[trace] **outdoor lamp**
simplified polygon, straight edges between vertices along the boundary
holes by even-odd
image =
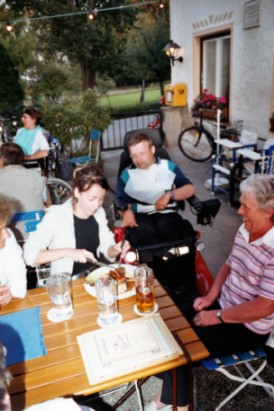
[[[182,64],[183,60],[183,56],[179,56],[179,54],[181,47],[176,43],[171,40],[170,40],[168,44],[165,46],[163,50],[166,54],[171,60],[172,61],[172,65],[174,65],[174,61],[180,61]]]

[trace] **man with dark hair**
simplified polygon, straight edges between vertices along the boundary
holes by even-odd
[[[16,212],[22,212],[40,210],[44,210],[44,203],[47,199],[46,190],[46,182],[45,177],[41,176],[36,170],[27,169],[23,166],[24,158],[24,153],[21,147],[14,143],[5,143],[0,146],[0,193],[8,197],[15,205]],[[19,222],[11,229],[13,229],[17,239],[21,240],[26,237],[26,235],[23,222]]]
[[[182,172],[176,164],[169,160],[155,156],[156,148],[151,138],[143,133],[138,133],[131,136],[128,141],[128,149],[133,164],[126,168],[119,176],[116,189],[117,201],[126,231],[127,240],[135,247],[177,240],[188,237],[195,238],[195,233],[190,223],[182,218],[176,209],[176,203],[187,199],[195,194],[195,189],[190,181]],[[160,258],[154,258],[154,261],[148,263],[153,269],[156,276],[168,289],[174,298],[188,297],[195,289],[195,252],[182,257],[177,257],[168,261],[164,261]]]

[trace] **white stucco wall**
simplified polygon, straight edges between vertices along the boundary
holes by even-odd
[[[172,83],[185,82],[188,87],[188,102],[190,107],[199,90],[199,58],[196,37],[229,28],[231,32],[231,63],[230,86],[230,120],[243,119],[245,128],[256,132],[263,138],[274,137],[274,134],[269,132],[269,118],[273,110],[273,98],[274,30],[274,0],[260,0],[260,26],[245,30],[243,27],[244,5],[247,0],[170,0],[170,23],[171,39],[180,45],[184,50],[184,63],[176,62],[172,70]]]

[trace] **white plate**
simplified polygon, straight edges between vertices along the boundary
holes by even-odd
[[[92,277],[95,280],[100,277],[101,277],[111,271],[111,267],[105,266],[106,267],[101,267],[92,271],[86,278]],[[134,278],[134,271],[137,267],[132,265],[126,264],[122,264],[121,267],[125,267],[126,271],[126,277],[130,278]],[[123,293],[118,295],[118,300],[127,298],[132,296],[135,295],[135,287],[132,288],[132,289]],[[85,289],[91,296],[96,297],[95,286],[91,286],[85,282],[84,281],[84,285]],[[113,267],[117,267],[119,265],[117,264],[112,264]]]

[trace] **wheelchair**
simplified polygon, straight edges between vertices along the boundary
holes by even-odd
[[[192,229],[186,229],[187,234],[181,238],[175,235],[173,241],[162,241],[155,244],[137,245],[134,249],[138,263],[145,263],[152,268],[156,277],[166,289],[176,303],[180,303],[182,299],[191,298],[196,290],[192,287],[195,282],[196,263],[197,261],[196,249],[203,246],[198,240],[199,235]],[[156,148],[155,155],[165,159],[171,160],[169,154],[163,146],[163,139],[160,129],[141,129],[129,131],[125,134],[124,143],[124,150],[121,154],[118,172],[118,178],[123,170],[131,164],[131,160],[127,146],[128,140],[135,133],[143,133],[149,136],[153,141]],[[214,217],[217,215],[221,204],[219,199],[213,199],[202,201],[195,195],[187,200],[190,205],[191,210],[197,217],[197,224],[206,225],[212,225]],[[120,219],[119,210],[121,207],[117,199],[114,202],[115,219]],[[185,201],[176,203],[177,212],[183,211],[185,207]],[[176,269],[184,278],[180,284],[180,276],[172,277],[169,273]],[[187,227],[192,225],[186,220],[183,220]]]

